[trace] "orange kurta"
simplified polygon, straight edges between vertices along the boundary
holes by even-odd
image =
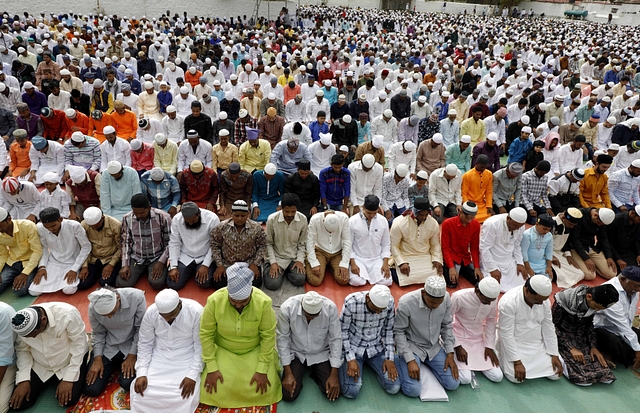
[[[493,176],[491,172],[487,169],[481,173],[480,173],[474,168],[465,173],[462,178],[462,188],[461,193],[463,202],[470,201],[475,202],[478,208],[478,212],[476,218],[478,222],[483,223],[487,218],[491,216],[487,211],[487,208],[492,208]]]
[[[110,116],[112,126],[116,129],[117,136],[127,139],[130,138],[135,138],[136,136],[138,125],[138,121],[135,114],[131,111],[125,109],[125,112],[121,115],[114,111]]]
[[[31,142],[28,140],[26,144],[23,149],[17,142],[13,142],[10,146],[10,168],[13,177],[17,177],[25,170],[29,170],[31,166],[31,162],[29,157],[29,153],[31,146]]]
[[[68,132],[68,136],[65,137],[70,138],[73,133],[77,131],[81,132],[85,135],[88,133],[89,119],[86,115],[76,110],[76,117],[73,119],[66,117],[67,128]]]
[[[103,128],[107,126],[112,126],[111,115],[107,113],[103,113],[102,119],[97,120],[92,117],[89,118],[88,132],[87,135],[94,137],[99,140],[100,143],[104,142],[105,138],[103,131]]]

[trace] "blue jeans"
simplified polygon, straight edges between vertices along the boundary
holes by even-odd
[[[12,265],[6,264],[0,273],[1,282],[0,283],[0,294],[11,285],[12,287],[14,279],[23,272],[23,265],[21,261],[17,261]],[[24,287],[18,290],[14,289],[15,296],[22,297],[28,295],[28,289],[32,282],[34,278],[37,271],[37,267],[29,274],[27,281]]]
[[[327,205],[329,210],[338,211],[342,211],[343,207],[344,204],[342,202],[338,203],[335,204],[328,201],[327,200]]]
[[[400,389],[400,379],[399,377],[394,381],[389,380],[387,373],[383,373],[383,364],[385,360],[383,353],[379,353],[371,358],[366,356],[362,357],[356,356],[356,361],[360,371],[357,381],[347,375],[347,369],[348,363],[344,361],[339,370],[339,376],[342,394],[347,398],[356,398],[358,395],[362,386],[362,376],[364,363],[374,370],[380,384],[387,393],[392,394],[396,394]]]
[[[406,207],[400,208],[397,207],[395,203],[393,205],[389,210],[392,214],[392,219],[388,220],[389,226],[390,228],[395,218],[401,215],[406,209]]]
[[[430,369],[443,387],[447,390],[454,390],[458,388],[460,381],[453,378],[452,373],[450,368],[444,371],[444,365],[446,358],[446,354],[442,348],[432,360],[425,360],[424,362]],[[401,380],[403,392],[408,396],[413,397],[418,397],[420,393],[420,381],[409,377],[407,363],[402,359],[395,361],[398,368],[399,379]],[[419,357],[414,354],[415,360],[420,366],[421,361]]]
[[[612,210],[617,214],[621,212],[619,208],[612,204]],[[632,210],[634,207],[634,205],[632,204],[623,204],[627,209],[628,210]]]

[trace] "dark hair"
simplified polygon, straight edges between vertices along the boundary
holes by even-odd
[[[131,199],[131,207],[134,208],[149,208],[150,206],[149,200],[147,196],[143,194],[139,193],[141,194],[135,194]]]
[[[331,160],[331,164],[339,165],[343,165],[345,161],[344,157],[343,156],[339,154],[336,154],[332,156]]]
[[[317,117],[326,117],[326,112],[322,110],[321,110],[317,112]]]
[[[300,202],[299,196],[294,193],[285,193],[282,198],[281,205],[282,208],[294,206],[298,209]]]
[[[522,104],[526,105],[528,104],[528,100],[525,98],[521,98],[518,102],[518,104]]]
[[[193,101],[191,104],[191,108],[201,108],[201,103],[198,101]]]
[[[622,76],[620,79],[620,81],[630,81],[630,77],[625,75],[626,76]]]

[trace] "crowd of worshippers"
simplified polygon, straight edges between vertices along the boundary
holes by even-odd
[[[494,277],[484,277],[476,286],[448,294],[445,279],[436,275],[428,276],[422,288],[404,294],[396,304],[387,286],[378,283],[369,290],[347,295],[339,314],[337,304],[313,291],[287,298],[276,315],[270,297],[254,286],[255,273],[250,264],[241,261],[227,268],[228,285],[210,295],[204,306],[168,288],[158,292],[154,303],[147,308],[144,291],[132,287],[116,288],[106,286],[89,294],[88,316],[92,330],[90,351],[83,317],[75,306],[61,302],[44,303],[16,311],[7,303],[0,303],[0,368],[2,411],[26,409],[34,405],[46,386],[56,386],[56,399],[62,407],[75,404],[82,394],[93,398],[102,394],[112,376],[117,375],[117,383],[130,394],[131,412],[167,411],[193,413],[200,403],[225,408],[268,405],[282,401],[295,401],[303,388],[302,381],[307,370],[328,400],[357,398],[363,385],[363,370],[367,364],[386,393],[418,397],[425,391],[420,379],[429,369],[444,389],[452,391],[463,385],[476,383],[476,371],[494,383],[506,378],[514,384],[537,378],[560,379],[563,375],[578,386],[614,383],[614,361],[637,369],[640,365],[638,337],[629,317],[635,313],[640,289],[640,267],[629,266],[613,279],[597,287],[582,285],[556,293],[553,306],[548,302],[553,289],[550,278],[540,274],[528,278],[524,285],[509,290],[497,301],[502,288]]]
[[[12,366],[18,384],[10,402],[15,407],[31,405],[48,379],[60,380],[58,395],[61,405],[77,400],[81,392],[99,394],[112,370],[123,364],[122,387],[134,383],[133,410],[146,412],[176,403],[175,411],[193,411],[193,402],[232,407],[267,404],[297,397],[305,367],[314,366],[315,378],[330,399],[357,396],[364,362],[374,369],[386,391],[418,395],[421,363],[428,365],[446,390],[473,379],[472,371],[482,371],[492,380],[568,376],[575,384],[612,383],[611,359],[640,369],[640,343],[632,324],[640,289],[640,118],[638,54],[635,29],[569,21],[356,10],[313,6],[282,12],[277,25],[237,19],[169,16],[151,20],[111,16],[3,16],[0,37],[0,166],[3,176],[0,191],[0,292],[10,288],[19,296],[103,288],[91,297],[111,303],[89,317],[105,352],[88,357],[84,326],[76,310],[63,304],[41,305],[7,316],[19,335],[16,368],[11,347],[2,360],[3,395],[13,392]],[[276,319],[269,299],[257,287],[278,291],[284,284],[320,286],[327,271],[339,285],[373,285],[372,291],[348,296],[340,316],[332,302],[312,295],[294,297]],[[215,289],[200,320],[201,306],[176,294],[192,277],[201,288]],[[143,319],[145,304],[135,305],[133,288],[142,276],[162,294]],[[396,310],[387,288],[392,284],[425,286],[401,299]],[[573,286],[598,275],[609,280],[602,287]],[[448,295],[462,276],[475,287]],[[556,294],[553,312],[548,300],[553,282],[566,291]],[[494,338],[498,311],[501,334]],[[278,359],[284,367],[281,387]]]

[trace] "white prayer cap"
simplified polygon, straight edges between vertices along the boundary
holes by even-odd
[[[403,145],[403,149],[409,152],[415,150],[416,146],[413,142],[414,141],[404,141],[402,147]]]
[[[404,164],[400,164],[396,166],[395,172],[398,176],[402,178],[406,177],[409,171],[408,166]]]
[[[110,125],[103,127],[103,134],[108,134],[115,133],[116,131],[114,127]]]
[[[603,223],[604,225],[608,225],[612,223],[615,217],[615,214],[611,209],[607,208],[602,208],[598,209],[598,214],[599,218]]]
[[[117,174],[121,172],[123,168],[122,164],[118,161],[109,161],[107,168],[108,173],[112,175],[113,175]]]
[[[450,115],[456,115],[457,117],[457,110],[455,109],[450,109],[447,113],[448,117]]]
[[[344,152],[349,152],[349,147],[347,145],[343,145],[339,147],[339,151]]]
[[[89,225],[94,225],[98,223],[101,219],[103,215],[103,214],[100,208],[94,207],[89,207],[84,211],[83,216],[85,222]]]
[[[383,143],[384,137],[383,135],[375,135],[372,140],[372,146],[377,149],[381,147]]]
[[[32,83],[28,81],[23,84],[23,88],[26,90],[27,89],[33,89],[34,87]]]
[[[28,307],[17,312],[11,321],[11,326],[13,330],[18,336],[25,337],[32,333],[35,329],[38,323],[39,315],[38,311],[32,307]]]
[[[448,164],[445,168],[445,173],[450,176],[456,176],[459,171],[458,167],[454,164],[452,163],[453,164]]]
[[[179,306],[180,298],[177,291],[167,288],[157,293],[155,300],[156,307],[160,314],[168,314],[175,310]]]
[[[375,162],[375,157],[371,154],[365,154],[362,159],[362,165],[367,168],[371,168],[374,166]]]
[[[130,143],[131,149],[135,151],[139,150],[142,146],[142,141],[137,139],[133,139]]]
[[[71,140],[75,142],[80,143],[85,141],[85,136],[82,132],[76,131],[78,132],[74,132],[71,137]]]
[[[612,150],[619,151],[620,149],[620,145],[615,143],[613,143],[609,146],[608,150]],[[604,154],[604,151],[603,153],[600,154]],[[598,152],[597,150],[596,152]],[[595,153],[594,154],[595,156]]]
[[[60,179],[58,173],[52,171],[44,174],[42,178],[43,182],[48,183],[58,183]]]
[[[342,117],[342,121],[345,123],[351,123],[352,121],[352,117],[350,115],[346,114]]]
[[[226,111],[221,111],[218,116],[220,120],[226,120],[228,117],[228,115]]]
[[[180,91],[181,94],[188,94],[189,92],[189,88],[185,86],[182,86],[179,91]]]
[[[615,125],[617,123],[617,119],[613,116],[611,116],[606,119],[606,121],[610,124]]]
[[[238,113],[239,118],[243,118],[247,116],[248,115],[248,111],[245,109],[240,109]]]
[[[159,182],[163,180],[165,176],[164,170],[162,168],[158,167],[153,167],[150,172],[150,176],[153,181]]]
[[[253,271],[249,268],[249,264],[242,262],[238,262],[229,267],[226,271],[228,283],[227,281],[228,294],[231,299],[240,301],[249,298],[252,292],[252,283],[254,276]]]
[[[0,222],[4,221],[7,217],[9,215],[6,209],[1,207],[0,208]]]
[[[176,110],[175,106],[171,105],[168,105],[166,109],[166,112],[169,113],[175,113],[176,111]]]
[[[75,117],[76,113],[75,109],[70,108],[65,110],[65,115],[70,118],[71,118]]]
[[[393,117],[393,113],[391,109],[386,109],[383,113],[384,117],[390,118]]]
[[[165,143],[167,140],[167,138],[164,134],[160,133],[159,133],[154,136],[154,138],[155,142],[161,145]]]
[[[102,288],[89,294],[88,298],[93,307],[92,307],[94,311],[100,315],[105,316],[109,314],[114,311],[117,305],[117,296],[116,292],[110,289]]]
[[[324,226],[326,231],[330,233],[332,233],[339,229],[340,221],[338,217],[337,217],[335,213],[330,213],[332,214],[327,215],[324,220]]]
[[[460,142],[463,143],[471,143],[471,136],[469,135],[464,135],[460,137]],[[488,136],[487,139],[489,139],[490,140]],[[488,134],[491,135],[491,134],[492,133]]]
[[[302,299],[302,307],[305,312],[311,315],[319,314],[322,309],[323,304],[323,300],[321,295],[314,291],[310,291],[305,293]]]
[[[264,172],[269,175],[275,175],[277,171],[277,169],[276,165],[272,163],[268,163],[264,168]]]
[[[417,178],[424,180],[427,180],[428,178],[428,173],[426,171],[422,170],[423,171],[420,171],[416,174]]]
[[[70,177],[73,183],[78,184],[78,183],[82,183],[85,179],[86,173],[86,169],[80,166],[72,165],[68,165],[67,168]]]
[[[435,275],[432,275],[426,279],[424,286],[425,291],[432,297],[440,298],[446,296],[446,283],[443,277]]]
[[[441,144],[443,141],[443,135],[439,133],[435,133],[432,138],[433,142],[438,143],[436,144]]]
[[[497,133],[493,132],[490,132],[487,136],[487,140],[493,141],[497,141],[498,137]]]
[[[153,89],[154,87],[153,82],[149,81],[145,81],[144,84],[145,91],[146,90]]]
[[[498,297],[500,293],[500,285],[498,281],[494,278],[489,276],[490,277],[484,277],[478,284],[479,289],[482,294],[486,297],[490,299],[494,299]]]
[[[327,145],[331,144],[332,138],[332,134],[328,133],[320,133],[319,135],[321,144],[326,145]]]
[[[371,301],[374,306],[381,309],[386,309],[389,304],[391,297],[390,291],[388,287],[380,284],[377,284],[371,288],[368,294]]]
[[[229,136],[230,134],[230,132],[226,129],[221,129],[218,134],[219,137],[225,136]]]
[[[531,127],[528,126],[524,126],[521,130],[521,132],[528,133],[530,134],[532,132]]]
[[[521,121],[524,125],[528,125],[530,121],[530,117],[527,115],[525,115],[520,118],[520,123]]]
[[[516,207],[509,212],[509,217],[516,222],[520,224],[524,224],[526,222],[527,218],[527,213],[525,209],[521,207]]]
[[[60,72],[61,76],[71,75],[70,71],[66,69],[62,69]]]
[[[546,275],[536,274],[529,279],[530,286],[533,291],[537,294],[541,296],[547,297],[551,294],[552,290],[552,282]]]

